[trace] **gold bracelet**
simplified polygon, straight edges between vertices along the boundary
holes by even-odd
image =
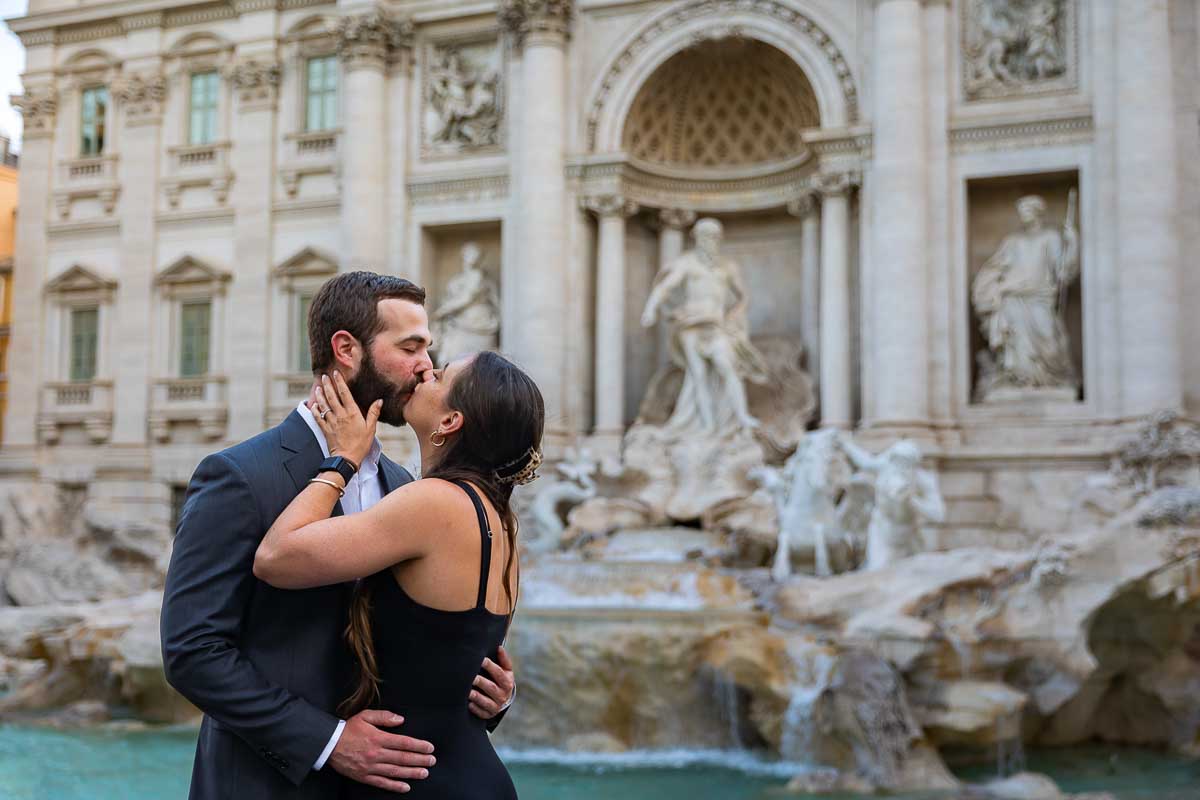
[[[332,481],[317,477],[315,477],[310,479],[309,483],[319,483],[327,485],[334,488],[339,493],[339,499],[343,497],[345,493],[344,489]]]

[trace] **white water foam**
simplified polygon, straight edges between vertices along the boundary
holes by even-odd
[[[728,769],[756,776],[790,778],[799,774],[817,771],[813,766],[768,759],[748,751],[740,750],[695,749],[634,750],[617,753],[571,752],[545,748],[517,749],[500,747],[496,751],[507,764],[539,764],[601,770],[636,769],[670,769],[700,766]]]

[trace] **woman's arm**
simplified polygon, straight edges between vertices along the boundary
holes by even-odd
[[[455,509],[450,492],[461,491],[444,481],[430,480],[411,483],[391,493],[370,509],[360,513],[329,518],[338,494],[332,487],[317,483],[311,484],[293,500],[271,527],[257,549],[253,569],[256,577],[278,588],[300,589],[337,583],[368,576],[401,562],[427,555],[433,539],[432,532],[443,531]]]
[[[312,482],[293,500],[272,525],[256,550],[253,570],[256,577],[280,588],[298,589],[331,584],[367,576],[392,565],[425,554],[427,532],[436,530],[436,498],[428,497],[439,489],[428,485],[445,482],[416,482],[397,490],[363,513],[329,518],[344,483],[337,472],[323,472],[319,477],[335,484]],[[373,402],[365,420],[339,372],[331,376],[322,376],[311,406],[332,454],[345,456],[360,465],[374,439],[382,401]]]

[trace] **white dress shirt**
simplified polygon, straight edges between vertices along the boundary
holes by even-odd
[[[373,442],[366,458],[344,489],[344,495],[340,500],[344,514],[355,513],[369,509],[381,499],[383,494],[379,474],[379,462],[382,451],[381,442],[376,438]],[[325,457],[330,457],[328,443],[313,414],[304,401],[298,405],[297,410],[315,436]],[[315,763],[313,769],[320,770],[331,755],[345,728],[345,720],[340,720],[331,738]]]

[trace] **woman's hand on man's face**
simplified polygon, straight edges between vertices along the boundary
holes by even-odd
[[[339,455],[349,459],[361,467],[375,439],[378,420],[382,409],[383,399],[375,401],[364,418],[340,372],[334,371],[332,376],[322,375],[314,393],[316,398],[310,407],[327,441],[331,455]]]

